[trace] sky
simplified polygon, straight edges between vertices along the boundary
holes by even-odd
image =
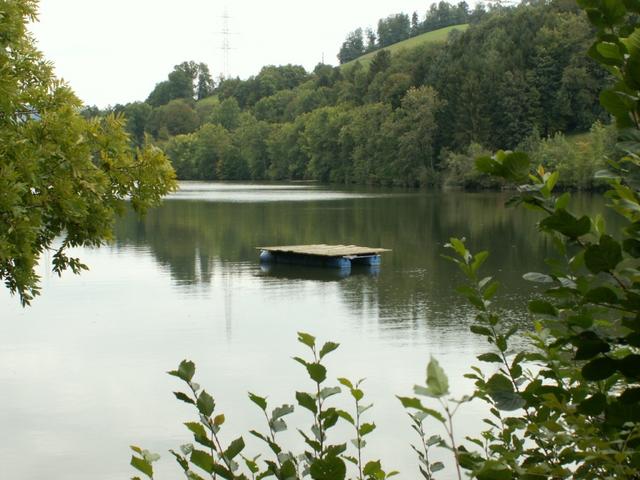
[[[85,104],[101,107],[145,99],[156,84],[165,79],[176,64],[189,60],[208,64],[214,77],[218,77],[224,70],[222,43],[223,17],[226,7],[229,17],[230,42],[229,61],[229,75],[244,78],[257,74],[263,65],[299,64],[310,70],[324,58],[325,63],[337,64],[336,55],[347,34],[358,27],[376,26],[378,19],[394,13],[417,11],[423,16],[432,0],[328,0],[311,2],[299,0],[236,0],[232,1],[184,0],[40,0],[39,23],[30,26],[39,48],[54,65],[57,75],[67,81]]]

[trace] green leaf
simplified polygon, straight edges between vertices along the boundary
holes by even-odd
[[[483,294],[483,299],[486,300],[490,300],[496,293],[499,287],[500,283],[496,281],[490,283],[484,291]]]
[[[251,401],[255,404],[259,406],[261,410],[265,411],[267,407],[267,403],[266,398],[261,397],[250,392],[248,394]]]
[[[598,53],[607,60],[608,60],[607,64],[614,65],[618,65],[623,64],[624,58],[619,48],[615,43],[603,42],[598,42],[596,46]]]
[[[502,363],[502,359],[498,354],[494,353],[487,353],[477,356],[478,360],[485,362]]]
[[[340,344],[332,342],[326,342],[321,349],[319,355],[321,359],[326,355],[331,352],[337,349],[338,348]]]
[[[197,436],[207,437],[207,434],[203,425],[199,423],[195,422],[185,422],[184,425],[193,433]]]
[[[469,252],[468,251],[465,246],[463,241],[454,237],[453,237],[449,239],[449,244],[460,257],[465,258],[466,258]]]
[[[570,238],[574,239],[587,234],[591,228],[591,220],[586,215],[578,219],[564,209],[557,209],[553,214],[547,217],[540,222],[540,227],[544,230],[549,230],[556,231]]]
[[[173,392],[176,398],[179,400],[183,401],[183,402],[195,405],[195,404],[194,400],[189,397],[189,396],[182,392]]]
[[[484,263],[489,256],[489,252],[487,251],[483,251],[478,253],[473,257],[473,261],[471,264],[471,271],[475,274]]]
[[[234,476],[232,472],[227,469],[226,467],[219,463],[214,463],[213,466],[213,472],[217,475],[218,475],[227,480],[233,480]]]
[[[228,460],[232,460],[245,448],[245,444],[243,438],[239,437],[231,442],[226,451],[225,449],[224,455]]]
[[[310,394],[303,392],[296,392],[296,398],[299,404],[299,405],[317,415],[317,405],[315,400]]]
[[[381,463],[378,459],[378,461],[371,461],[367,462],[363,470],[364,475],[368,477],[373,477],[375,478],[378,473],[381,472],[382,466],[381,468]]]
[[[281,472],[282,478],[286,479],[297,478],[297,472],[296,467],[292,460],[289,459],[282,463]]]
[[[640,240],[630,238],[623,241],[623,248],[625,252],[626,252],[630,255],[635,258],[640,258]]]
[[[605,90],[600,93],[600,102],[602,106],[618,120],[622,120],[624,122],[623,126],[626,126],[625,118],[627,120],[631,109],[630,105],[616,92],[613,90]]]
[[[536,314],[552,316],[557,317],[558,313],[557,309],[550,303],[546,301],[542,300],[531,300],[528,305],[530,313]]]
[[[298,332],[298,341],[311,348],[315,348],[315,337],[309,334],[302,332]]]
[[[323,459],[316,459],[312,462],[309,470],[311,477],[315,480],[343,480],[346,475],[346,466],[343,460],[336,456],[330,456]]]
[[[213,473],[214,469],[214,461],[212,457],[209,453],[199,450],[194,449],[191,453],[190,458],[190,462],[203,470],[208,473]]]
[[[475,473],[477,480],[510,480],[514,477],[512,473],[507,466],[494,460],[488,460],[483,463],[482,468]]]
[[[137,457],[132,455],[130,465],[150,478],[153,478],[153,468],[151,463],[142,458]]]
[[[340,393],[341,391],[340,387],[335,386],[337,387],[327,387],[323,388],[320,392],[320,398],[324,400],[324,399],[329,398],[329,397]]]
[[[340,377],[339,379],[338,377],[338,382],[344,386],[350,389],[350,390],[354,388],[354,387],[351,381],[346,378]]]
[[[618,364],[618,368],[621,373],[630,379],[640,379],[640,355],[636,354],[630,354],[619,360]]]
[[[518,152],[508,153],[501,155],[499,151],[496,155],[497,162],[492,165],[492,171],[486,172],[515,182],[521,182],[526,181],[529,173],[530,165],[530,160],[527,154],[523,152]],[[502,158],[498,160],[501,156]]]
[[[411,408],[421,410],[424,408],[420,400],[416,398],[412,397],[405,397],[397,396],[397,397],[405,408]]]
[[[589,246],[585,252],[585,263],[590,272],[596,274],[602,272],[612,271],[622,260],[622,250],[620,244],[611,237],[607,235],[602,235],[599,244]]]
[[[514,390],[512,382],[508,378],[501,374],[496,373],[487,381],[486,386],[488,392],[491,393],[502,391],[513,392]]]
[[[270,425],[274,432],[279,432],[284,431],[287,429],[287,425],[285,421],[281,419],[271,420]]]
[[[175,451],[171,449],[168,451],[173,455],[180,466],[183,470],[186,473],[189,469],[189,465],[187,459]]]
[[[593,332],[589,331],[584,331],[572,341],[578,347],[575,356],[575,360],[588,360],[602,353],[606,353],[610,351],[610,347],[609,344],[600,338]]]
[[[203,390],[198,397],[196,405],[200,413],[205,416],[208,417],[213,413],[215,406],[214,400],[207,392]]]
[[[294,407],[295,406],[286,404],[281,406],[274,409],[272,413],[271,420],[275,420],[290,414],[294,412]]]
[[[427,374],[426,383],[429,390],[434,397],[441,397],[449,393],[449,385],[448,378],[436,359],[432,357],[427,367]]]
[[[355,421],[353,417],[347,412],[343,410],[337,410],[337,413],[338,415],[349,423],[353,425],[355,425]]]
[[[317,383],[321,383],[326,380],[326,376],[327,370],[322,364],[318,363],[307,363],[306,368],[310,377],[313,381]]]
[[[544,274],[536,272],[530,272],[523,275],[523,279],[533,282],[538,283],[553,283],[553,279],[551,276]]]
[[[184,360],[180,363],[178,370],[169,371],[168,374],[179,378],[186,382],[190,382],[195,374],[195,365],[192,361]]]
[[[593,360],[582,367],[582,375],[585,380],[596,381],[607,379],[615,373],[617,369],[616,361],[608,357],[601,357]]]
[[[508,378],[501,374],[497,373],[492,376],[486,383],[486,388],[487,392],[495,402],[498,409],[506,411],[510,411],[522,408],[525,404],[524,399],[518,394],[514,390],[513,384]]]
[[[470,331],[475,334],[481,335],[489,337],[493,336],[493,335],[490,329],[486,327],[478,325],[471,325],[470,327]]]
[[[629,404],[640,403],[640,388],[636,387],[637,388],[627,388],[620,397],[620,402],[624,404]]]
[[[476,158],[475,163],[476,168],[481,172],[490,175],[495,175],[495,172],[499,165],[497,161],[492,158],[488,156],[484,156]]]
[[[607,403],[605,394],[600,393],[596,393],[596,394],[586,399],[579,404],[577,408],[578,412],[582,414],[587,415],[594,416],[599,415],[605,410]]]
[[[374,431],[376,427],[375,423],[365,423],[360,426],[360,428],[359,432],[361,436],[364,436]]]
[[[554,171],[549,177],[546,181],[545,184],[550,194],[552,192],[559,179],[560,175],[559,171]]]
[[[321,412],[320,417],[323,421],[322,424],[325,429],[329,429],[335,425],[340,417],[336,408],[330,408]]]
[[[554,208],[556,210],[566,210],[569,204],[571,198],[571,194],[569,192],[565,192],[559,197],[557,199],[555,203]]]
[[[607,287],[602,286],[590,290],[584,295],[584,299],[589,302],[596,303],[603,303],[614,304],[618,303],[618,298],[615,292],[611,289]]]
[[[600,5],[600,10],[603,14],[604,18],[608,25],[614,25],[620,22],[624,17],[626,13],[625,5],[622,0],[603,0]]]

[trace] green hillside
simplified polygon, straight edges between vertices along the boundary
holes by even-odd
[[[428,43],[444,42],[447,38],[450,31],[457,29],[463,31],[467,29],[469,25],[467,24],[458,24],[422,34],[394,44],[384,48],[384,50],[389,50],[392,54],[403,49],[410,49],[423,44]],[[356,62],[360,62],[363,66],[367,66],[375,55],[380,50],[376,50],[344,64],[342,66],[346,66],[354,64]]]

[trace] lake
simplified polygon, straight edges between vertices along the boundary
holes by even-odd
[[[269,396],[270,406],[295,402],[294,391],[311,389],[303,368],[290,357],[307,354],[295,339],[299,330],[342,344],[327,360],[330,377],[365,378],[365,398],[376,404],[365,418],[377,424],[364,456],[382,458],[385,468],[401,470],[401,478],[416,478],[418,465],[409,444],[416,440],[397,395],[409,395],[414,384],[424,382],[426,364],[433,355],[448,372],[454,396],[471,392],[471,385],[463,377],[478,355],[488,350],[486,342],[468,331],[474,313],[454,291],[463,278],[442,256],[449,236],[466,237],[473,250],[489,249],[492,253],[483,270],[502,281],[498,302],[510,321],[527,328],[526,300],[532,291],[521,275],[542,268],[540,260],[550,247],[535,229],[536,213],[504,208],[509,193],[426,192],[316,186],[307,184],[271,185],[184,182],[181,189],[140,221],[132,212],[117,222],[114,243],[100,249],[81,249],[76,253],[92,268],[78,277],[68,273],[59,278],[42,267],[43,294],[26,310],[4,290],[0,290],[0,428],[0,479],[111,479],[132,477],[128,446],[135,443],[163,455],[156,469],[158,479],[179,478],[179,471],[167,450],[192,440],[181,422],[193,420],[192,410],[172,397],[180,382],[165,373],[187,357],[197,363],[197,380],[216,398],[218,410],[227,416],[221,435],[227,442],[242,433],[248,445],[245,453],[260,452],[259,444],[247,433],[251,428],[265,429],[260,412],[247,398],[247,391]],[[346,276],[334,270],[280,266],[269,268],[259,265],[256,246],[314,243],[351,244],[390,248],[379,269],[354,269]],[[481,427],[482,405],[469,404],[455,418],[459,438]],[[593,212],[602,209],[602,198],[577,194],[578,209]],[[289,423],[294,426],[310,423],[307,412],[297,408]],[[350,432],[341,427],[336,434],[347,440]],[[285,443],[296,439],[296,432],[285,434]]]

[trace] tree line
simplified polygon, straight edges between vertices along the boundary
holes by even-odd
[[[410,17],[408,13],[400,13],[391,15],[378,21],[376,30],[370,27],[365,29],[358,28],[348,34],[337,56],[341,64],[351,61],[365,54],[421,34],[449,26],[470,23],[477,23],[487,12],[495,7],[491,6],[487,7],[480,2],[471,11],[466,1],[461,1],[454,6],[444,1],[437,3],[432,3],[421,19],[418,12],[414,11]]]
[[[609,81],[608,73],[583,54],[590,42],[591,31],[586,15],[568,0],[494,8],[464,32],[454,30],[445,44],[426,44],[392,54],[385,49],[378,52],[368,66],[357,62],[340,68],[320,63],[311,73],[296,65],[267,66],[249,79],[230,78],[212,82],[203,68],[192,62],[176,66],[166,81],[159,83],[146,100],[111,108],[126,115],[133,142],[142,142],[147,134],[169,155],[180,179],[297,180],[408,186],[439,184],[445,179],[452,184],[477,184],[455,174],[463,157],[471,150],[513,149],[522,146],[533,149],[537,143],[559,134],[569,135],[589,131],[594,123],[608,120],[598,102],[598,93]],[[590,175],[581,174],[580,178],[588,178],[581,187],[590,187]],[[574,183],[572,168],[567,183]]]

